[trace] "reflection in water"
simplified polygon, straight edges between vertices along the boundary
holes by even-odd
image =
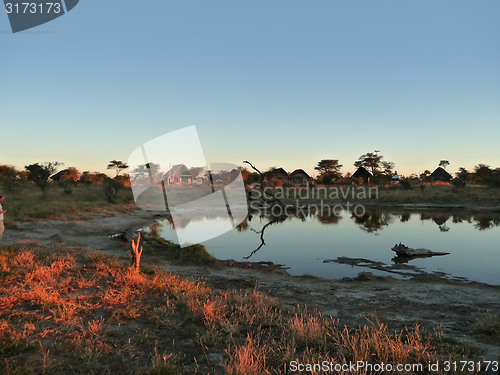
[[[406,222],[410,220],[411,216],[411,214],[409,213],[405,213],[401,215],[400,220],[402,222]]]
[[[288,217],[286,216],[275,216],[270,218],[268,222],[264,225],[260,231],[256,231],[255,229],[251,228],[250,229],[254,232],[260,235],[261,244],[247,256],[242,258],[246,259],[247,260],[257,252],[265,245],[265,240],[264,236],[265,234],[265,230],[271,225],[285,221]],[[249,221],[253,217],[249,214]],[[261,222],[264,217],[260,215]]]
[[[324,210],[318,212],[317,217],[318,221],[323,224],[338,224],[339,222],[342,218],[343,217],[338,214],[336,214],[329,211],[331,210]]]
[[[432,219],[438,226],[441,232],[447,232],[449,231],[449,227],[446,226],[446,223],[449,218],[449,216],[441,216],[440,215],[432,217]]]
[[[478,222],[473,226],[477,229],[480,230],[484,230],[489,229],[500,226],[500,220],[497,218],[484,217],[480,217],[476,219],[474,219]]]
[[[375,274],[390,273],[399,278],[424,274],[468,277],[473,280],[495,284],[500,284],[497,265],[500,260],[499,244],[500,230],[500,213],[434,209],[416,212],[400,208],[384,209],[369,209],[361,216],[345,211],[343,216],[321,212],[314,215],[299,215],[291,217],[274,217],[250,215],[231,232],[203,243],[214,256],[221,259],[250,259],[255,262],[266,261],[291,267],[289,272],[294,275],[308,274],[329,278],[355,277],[360,267],[371,268]],[[452,253],[447,257],[423,258],[410,258],[394,257],[390,247],[401,240],[416,247],[424,247],[437,251],[446,251]],[[196,224],[199,231],[222,220],[215,212],[208,215],[199,213],[198,217],[187,215],[183,218],[182,225]],[[160,224],[153,226],[166,239],[176,241],[173,221],[165,220]],[[442,233],[442,227],[450,231]]]
[[[247,217],[246,219],[241,222],[241,223],[236,226],[236,230],[241,233],[242,232],[248,231],[250,227],[249,222],[250,220],[251,222],[251,218]],[[249,215],[250,217],[252,216],[250,215]]]
[[[419,214],[420,221],[426,221],[430,220],[435,223],[441,232],[447,232],[451,229],[446,225],[450,219],[453,224],[467,223],[469,224],[474,223],[474,228],[481,231],[498,227],[500,227],[500,215],[480,213],[476,214],[465,213],[439,214],[428,212]],[[412,216],[410,211],[395,210],[387,211],[381,210],[367,209],[363,215],[359,215],[353,212],[351,214],[351,218],[360,229],[366,232],[375,234],[394,223],[396,218],[399,218],[399,222],[404,223],[409,222]],[[191,215],[179,218],[176,224],[179,229],[187,227],[191,222],[204,221],[208,219],[221,219],[220,215],[215,214]],[[338,224],[344,216],[323,210],[315,215],[310,215],[310,217],[316,217],[321,224],[329,224],[333,225]],[[304,222],[308,217],[300,212],[291,217],[268,216],[272,222],[282,222],[288,218],[297,218]],[[249,230],[251,221],[253,217],[250,213],[236,228],[238,232],[244,232]],[[167,221],[170,229],[174,230],[174,224],[171,218]],[[267,216],[258,216],[262,220]]]
[[[377,232],[395,221],[390,213],[389,213],[372,210],[366,210],[363,215],[358,215],[353,212],[351,218],[353,218],[356,224],[359,225],[360,229],[369,233],[373,233],[377,234]]]

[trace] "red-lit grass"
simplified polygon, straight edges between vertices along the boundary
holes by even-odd
[[[290,370],[290,362],[305,363],[364,361],[375,363],[425,363],[452,356],[444,345],[433,346],[437,336],[422,334],[418,325],[396,333],[376,319],[359,328],[338,327],[336,320],[317,311],[309,312],[299,305],[292,311],[283,309],[279,301],[255,292],[239,292],[231,290],[215,294],[204,283],[188,281],[158,269],[148,269],[148,274],[132,272],[118,260],[95,252],[87,254],[60,244],[52,246],[27,245],[0,249],[0,356],[4,359],[0,364],[0,373],[12,374],[52,373],[183,374],[283,374]]]

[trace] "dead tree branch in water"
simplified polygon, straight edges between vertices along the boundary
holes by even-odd
[[[280,212],[283,213],[286,208],[285,204],[278,198],[276,197],[274,193],[265,188],[265,181],[264,174],[256,167],[252,163],[248,161],[242,161],[247,164],[255,171],[259,174],[260,186],[259,186],[262,193],[261,196],[264,204],[268,204],[272,207],[278,204],[281,208]],[[272,216],[267,224],[265,224],[259,232],[251,228],[251,230],[260,235],[261,244],[244,259],[248,259],[252,256],[258,251],[265,245],[264,234],[267,227],[273,224],[284,221],[287,217]]]
[[[277,204],[283,208],[286,206],[281,202],[281,200],[275,196],[273,192],[267,191],[264,187],[264,176],[262,172],[258,169],[251,163],[248,161],[244,161],[242,162],[251,165],[249,166],[259,174],[260,184],[260,188],[262,192],[262,198],[264,202],[269,204],[273,207],[276,203]]]
[[[250,228],[251,230],[260,235],[261,244],[247,256],[245,257],[242,258],[246,260],[248,259],[252,256],[258,251],[265,245],[264,234],[266,228],[274,222],[269,221],[261,230],[262,231],[257,231],[252,228]]]
[[[284,221],[287,217],[275,217],[274,219],[270,219],[268,223],[264,225],[260,231],[257,231],[252,228],[249,229],[260,235],[261,244],[247,256],[242,258],[246,260],[248,259],[261,249],[264,245],[266,245],[264,237],[264,234],[267,227],[273,224],[279,223]]]

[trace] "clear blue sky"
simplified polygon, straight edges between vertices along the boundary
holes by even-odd
[[[82,170],[103,170],[110,159],[126,159],[135,148],[159,135],[196,124],[207,161],[239,164],[247,158],[263,169],[275,165],[290,170],[301,167],[310,173],[319,159],[339,159],[344,172],[355,170],[352,164],[361,154],[377,149],[404,174],[436,168],[441,158],[450,160],[449,171],[482,163],[500,167],[500,1],[281,1],[163,1],[112,1],[82,0],[71,12],[47,24],[12,35],[5,12],[0,17],[0,163],[22,167],[28,163],[58,160]]]

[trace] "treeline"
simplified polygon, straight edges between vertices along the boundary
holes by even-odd
[[[126,174],[121,175],[120,172],[128,166],[120,161],[113,160],[108,165],[108,169],[116,169],[116,175],[113,179],[103,173],[86,171],[82,172],[73,167],[69,167],[56,172],[64,163],[54,162],[36,163],[25,166],[25,170],[18,170],[14,166],[6,165],[0,165],[0,186],[4,191],[15,194],[24,188],[30,186],[37,186],[45,195],[51,186],[56,186],[61,188],[66,194],[71,194],[74,187],[81,184],[86,185],[97,185],[103,187],[105,193],[109,202],[115,202],[116,192],[125,186],[130,186],[129,176]]]
[[[316,178],[308,177],[309,182],[323,185],[340,184],[362,184],[368,182],[373,185],[385,185],[394,181],[393,176],[405,188],[410,188],[414,185],[419,184],[432,183],[442,179],[433,178],[431,170],[426,170],[422,173],[414,173],[408,176],[402,176],[397,174],[394,163],[385,160],[378,150],[361,155],[352,165],[358,169],[353,173],[342,174],[340,170],[343,166],[338,159],[324,159],[319,161],[314,168],[319,173]],[[451,163],[447,160],[441,160],[438,165],[445,176],[445,180],[458,188],[468,185],[479,185],[500,188],[500,167],[493,168],[485,164],[477,164],[473,170],[469,171],[462,167],[453,175],[446,172],[446,167]],[[293,180],[289,174],[281,168],[272,167],[262,173],[267,182],[271,185],[294,186]],[[260,175],[243,167],[242,174],[246,184],[259,183]],[[282,178],[285,173],[289,178]]]
[[[451,182],[456,185],[477,184],[484,185],[497,188],[500,188],[500,168],[491,169],[489,165],[483,164],[477,164],[472,172],[467,170],[464,168],[460,168],[458,173],[456,171],[456,178]]]

